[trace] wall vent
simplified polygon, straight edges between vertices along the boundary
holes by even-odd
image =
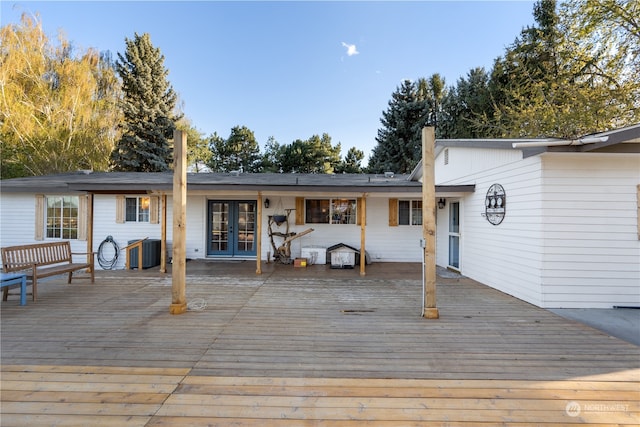
[[[445,148],[444,153],[444,165],[448,165],[449,163],[449,149],[447,148]]]

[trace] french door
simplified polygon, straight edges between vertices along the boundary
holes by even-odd
[[[256,201],[209,200],[208,205],[208,226],[207,255],[212,256],[256,256],[255,240],[256,220]]]

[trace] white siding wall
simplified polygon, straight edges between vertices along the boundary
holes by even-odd
[[[35,241],[35,209],[36,203],[34,194],[18,193],[1,193],[2,199],[0,205],[0,247],[38,243],[46,241],[59,241],[62,239],[47,239],[40,241]],[[87,241],[70,240],[71,248],[72,252],[79,253],[87,253]],[[83,262],[86,260],[86,256],[73,254],[74,261]],[[66,194],[54,194],[58,197]]]
[[[542,207],[541,211],[544,224],[544,255],[542,269],[542,281],[544,296],[543,307],[583,307],[606,308],[617,305],[628,306],[640,306],[640,244],[637,226],[637,186],[640,182],[640,155],[576,154],[557,153],[543,156],[544,172]]]
[[[368,197],[367,204],[366,248],[373,262],[421,262],[421,251],[419,246],[422,230],[420,226],[388,227],[388,198]],[[96,195],[94,201],[94,245],[96,251],[106,236],[111,235],[121,248],[130,240],[147,237],[158,240],[161,236],[160,224],[134,223],[116,224],[115,219],[116,198],[112,195]],[[328,247],[338,243],[343,243],[360,249],[360,225],[295,224],[295,211],[291,211],[289,232],[300,232],[313,227],[313,232],[293,241],[291,248],[293,257],[300,256],[302,246],[321,246]],[[202,195],[187,197],[187,257],[194,259],[206,258],[207,246],[207,201],[212,199],[235,200],[248,200],[252,197],[231,197],[227,195]],[[265,196],[271,198],[271,207],[263,210],[262,247],[262,259],[266,260],[268,251],[273,255],[273,248],[268,234],[267,217],[276,213],[276,203],[279,198],[283,208],[294,208],[296,197]],[[172,228],[172,198],[167,196],[167,242],[168,260],[171,256]],[[125,263],[125,255],[122,254],[115,268],[122,269]],[[283,225],[273,230],[284,232],[286,227]],[[276,247],[282,244],[282,239],[275,238]],[[412,198],[420,198],[418,194]]]
[[[388,198],[367,197],[367,218],[365,247],[373,262],[421,262],[421,253],[419,245],[422,231],[421,226],[406,226],[388,227]],[[312,227],[313,232],[294,240],[291,245],[292,257],[300,256],[302,246],[319,246],[328,247],[342,242],[357,249],[361,248],[361,225],[315,224],[295,225],[295,210],[290,215],[291,222],[289,231],[298,233]],[[268,250],[273,256],[273,248],[268,235],[267,220],[268,216],[276,213],[274,205],[279,198],[270,196],[271,202],[270,209],[263,209],[264,218],[262,240],[262,258],[266,259]],[[284,208],[295,208],[295,197],[280,197]],[[281,244],[282,239],[275,238],[276,247]],[[284,223],[278,229],[273,231],[285,231]],[[413,198],[420,198],[419,194]]]
[[[101,244],[107,236],[111,236],[121,249],[125,248],[130,240],[141,239],[147,237],[151,239],[161,239],[161,228],[160,224],[153,224],[141,222],[134,222],[116,223],[116,196],[112,195],[94,195],[94,251],[98,251]],[[126,253],[122,250],[113,269],[124,269],[126,260]],[[112,259],[111,244],[104,244],[109,251],[103,249],[103,256],[108,259]],[[100,269],[99,265],[96,261],[96,268]],[[131,198],[137,195],[130,195]]]
[[[422,226],[404,226],[388,227],[388,197],[369,196],[367,202],[366,248],[373,262],[420,262],[422,253],[419,244],[422,231]],[[161,224],[141,223],[134,222],[116,223],[116,195],[94,195],[94,207],[93,250],[98,251],[102,242],[110,235],[121,250],[132,240],[144,238],[161,239]],[[0,241],[2,246],[17,245],[35,242],[35,196],[31,194],[18,194],[2,193]],[[357,225],[341,225],[315,224],[295,225],[295,210],[290,215],[290,232],[300,232],[313,227],[314,232],[292,241],[292,257],[300,256],[302,246],[331,246],[340,242],[360,249],[361,226]],[[238,197],[226,195],[198,195],[187,197],[187,257],[193,259],[206,258],[207,220],[207,201],[211,199],[237,200],[248,200],[253,198],[248,196]],[[268,234],[267,217],[276,213],[276,200],[281,199],[283,208],[295,208],[295,197],[264,196],[272,200],[271,208],[263,210],[262,258],[266,260],[268,252],[274,253]],[[172,198],[167,196],[167,259],[171,258],[172,228]],[[86,252],[86,241],[71,240],[73,252]],[[126,253],[122,250],[113,269],[124,269]],[[105,244],[104,258],[112,259],[112,245]],[[416,194],[405,199],[419,199],[421,194]],[[276,239],[276,245],[281,245],[282,239]],[[284,232],[284,225],[277,230]],[[96,263],[96,269],[102,268]]]
[[[466,178],[500,166],[518,161],[522,159],[521,151],[517,150],[486,149],[472,148],[448,147],[442,150],[439,155],[435,160],[434,167],[437,180],[436,184],[446,184],[453,181],[466,183]],[[448,148],[448,164],[444,165],[445,157],[445,152]]]
[[[539,156],[517,161],[521,157],[495,150],[468,150],[472,153],[449,154],[449,165],[461,176],[455,180],[452,174],[443,174],[450,178],[445,181],[437,173],[435,182],[440,185],[475,184],[475,192],[460,200],[461,235],[460,240],[460,272],[466,276],[536,305],[541,305],[541,276],[543,240],[540,216],[542,170]],[[486,211],[484,203],[487,190],[494,183],[502,184],[506,193],[506,214],[502,224],[494,226],[481,215]],[[448,266],[448,210],[452,199],[444,209],[438,212],[437,263],[442,266]],[[454,161],[463,157],[470,173]],[[499,165],[486,158],[495,154],[503,163]],[[481,156],[477,161],[469,159],[474,153]],[[481,171],[479,165],[492,167]],[[461,149],[455,148],[456,153]]]

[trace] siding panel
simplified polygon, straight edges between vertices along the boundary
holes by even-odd
[[[542,279],[546,307],[587,307],[606,308],[616,305],[640,305],[640,245],[637,239],[635,211],[636,186],[640,179],[640,155],[613,156],[604,154],[578,155],[568,153],[542,157],[545,170],[543,184],[544,194],[542,207],[543,211],[545,251]]]

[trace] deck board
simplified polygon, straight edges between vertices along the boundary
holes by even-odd
[[[442,318],[430,321],[419,317],[420,271],[416,266],[377,266],[364,278],[356,272],[269,266],[261,277],[254,274],[252,266],[209,264],[187,272],[187,300],[206,303],[204,310],[191,310],[181,316],[170,316],[171,278],[156,272],[98,272],[95,284],[66,284],[64,278],[51,280],[39,286],[39,302],[21,307],[10,301],[1,305],[0,426],[48,425],[161,426],[243,425],[248,426],[389,426],[446,425],[472,426],[495,425],[640,425],[640,348],[511,297],[467,279],[438,279],[438,306]]]

